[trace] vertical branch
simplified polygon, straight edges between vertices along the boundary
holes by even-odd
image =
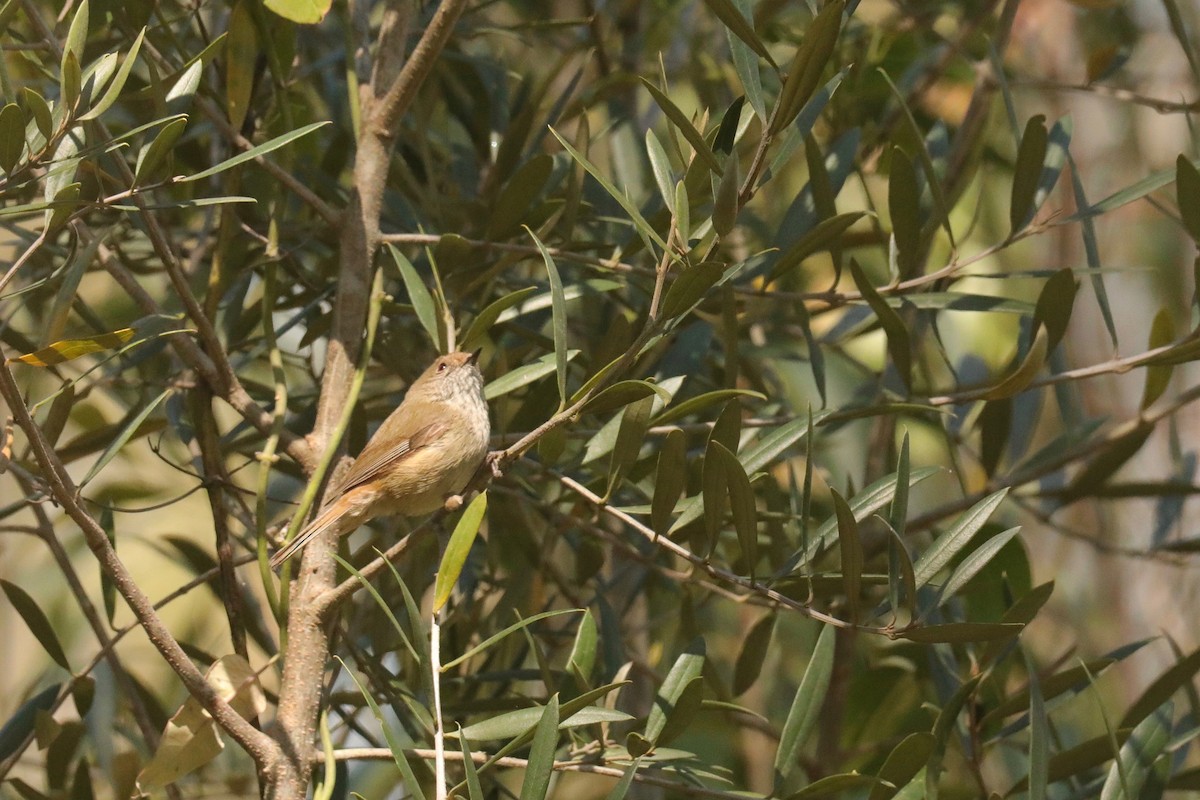
[[[402,119],[449,40],[457,20],[467,5],[466,0],[443,0],[404,66],[395,72],[393,54],[402,52],[413,3],[395,6],[382,30],[376,49],[377,62],[362,119],[354,170],[354,183],[341,227],[337,291],[316,422],[307,442],[313,453],[335,452],[339,445],[337,432],[350,407],[350,388],[366,369],[366,363],[358,363],[367,316],[373,257],[380,241],[380,217],[393,144]],[[298,576],[289,601],[286,654],[277,721],[277,737],[286,754],[269,791],[273,797],[303,798],[308,781],[308,764],[315,737],[328,645],[322,610],[328,607],[321,599],[334,584],[335,567],[332,555],[336,542],[330,533],[305,547]]]
[[[234,565],[235,557],[228,526],[228,516],[223,498],[223,485],[231,481],[221,456],[220,443],[211,403],[212,396],[207,386],[200,383],[191,393],[193,416],[204,475],[205,488],[213,520],[217,559],[220,572],[220,596],[225,609],[234,653],[248,659],[243,597]]]
[[[435,792],[436,800],[445,800],[447,795],[444,740],[445,738],[441,699],[440,620],[441,609],[434,608],[431,615],[430,638],[430,661],[432,674],[435,762]]]

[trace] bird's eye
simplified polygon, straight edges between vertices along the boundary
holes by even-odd
[[[443,362],[438,365],[438,369],[437,370],[439,373],[444,372],[447,368],[448,365],[444,362]]]

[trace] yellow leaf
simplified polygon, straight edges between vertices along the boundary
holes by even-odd
[[[88,354],[117,348],[130,341],[135,332],[135,328],[125,328],[91,337],[61,340],[37,351],[14,358],[8,359],[8,363],[19,362],[40,367],[53,366]]]

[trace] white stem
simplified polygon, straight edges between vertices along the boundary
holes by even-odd
[[[434,715],[435,774],[436,796],[437,800],[447,800],[446,776],[446,763],[444,745],[444,731],[442,715],[440,681],[441,670],[440,653],[440,626],[439,622],[440,610],[433,610],[431,617],[430,640],[430,659],[431,663]]]

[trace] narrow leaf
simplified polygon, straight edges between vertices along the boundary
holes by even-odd
[[[667,117],[678,129],[691,146],[697,157],[713,174],[721,175],[723,171],[720,163],[704,138],[703,134],[695,128],[687,116],[665,93],[646,78],[640,77],[641,81],[651,94],[657,104]]]
[[[168,388],[148,403],[126,423],[117,436],[110,441],[107,447],[85,476],[79,483],[80,488],[87,485],[120,451],[137,432],[141,426],[150,416],[176,389]]]
[[[397,248],[389,243],[387,248],[401,275],[409,300],[422,327],[426,332],[435,348],[442,349],[438,328],[437,313],[433,296],[408,258]]]
[[[701,674],[705,659],[705,646],[703,638],[697,638],[691,642],[675,661],[659,689],[653,706],[647,719],[644,735],[647,740],[655,742],[665,726],[668,714],[673,709],[689,683]]]
[[[180,177],[179,182],[192,182],[204,179],[220,173],[240,164],[248,162],[287,145],[330,123],[325,120],[307,125],[272,139],[197,173]]]
[[[926,584],[952,560],[957,553],[961,551],[984,525],[1007,495],[1008,489],[1003,489],[990,495],[977,503],[960,517],[952,527],[936,539],[917,561],[914,568],[916,584],[918,589]]]
[[[520,794],[520,800],[544,800],[547,794],[554,763],[554,756],[558,740],[559,704],[558,694],[554,694],[546,706],[534,733],[532,748],[527,762],[525,775]]]
[[[837,518],[839,547],[841,560],[842,581],[847,600],[851,622],[857,622],[859,617],[862,571],[864,563],[864,557],[861,540],[858,531],[858,526],[853,513],[844,498],[835,490],[831,490]]]
[[[1046,128],[1044,115],[1036,115],[1028,121],[1021,140],[1015,165],[1010,203],[1010,217],[1011,233],[1016,234],[1027,225],[1034,212],[1034,205],[1048,145],[1048,133]]]
[[[473,544],[487,509],[487,491],[485,490],[472,500],[458,521],[448,543],[436,576],[433,610],[439,611],[448,600],[463,568],[466,559]]]
[[[68,660],[50,621],[30,595],[18,586],[0,578],[0,585],[9,602],[18,613],[52,660],[67,671],[71,670]]]
[[[774,763],[775,770],[785,781],[796,766],[796,756],[815,724],[828,689],[833,663],[835,630],[827,625],[822,628],[782,729]]]
[[[667,531],[672,513],[685,487],[686,481],[686,434],[679,430],[673,430],[667,436],[659,452],[651,509],[651,527],[657,532],[661,534]]]
[[[555,352],[555,362],[561,406],[565,407],[568,397],[566,387],[568,353],[567,334],[567,319],[566,304],[562,280],[552,257],[544,245],[532,230],[526,226],[526,230],[533,239],[543,258],[549,277],[552,301],[552,323]]]

